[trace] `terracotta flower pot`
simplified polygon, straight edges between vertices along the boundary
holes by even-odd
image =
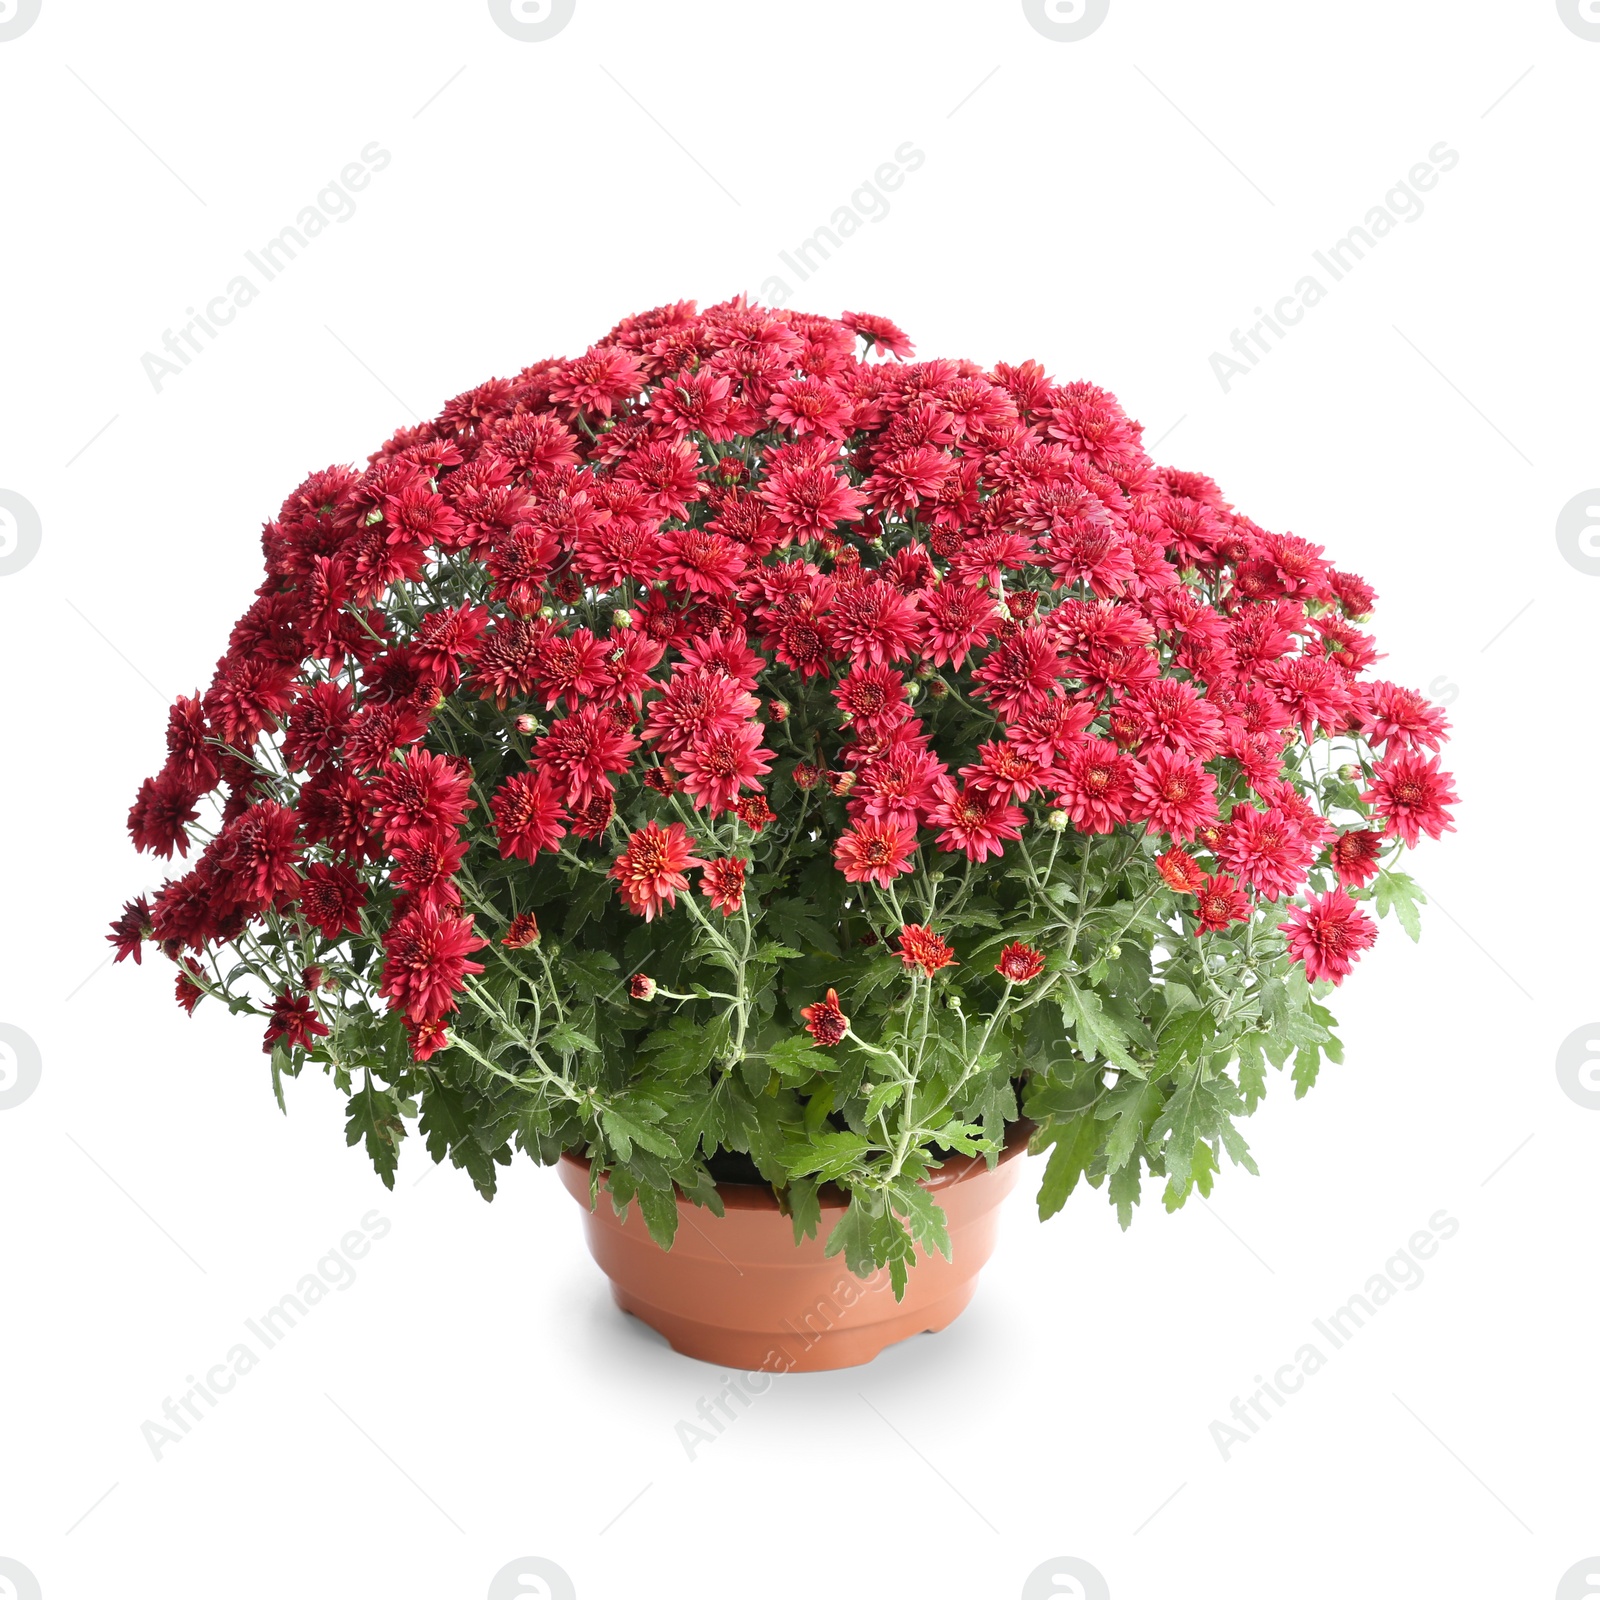
[[[721,1218],[679,1197],[680,1226],[672,1248],[665,1252],[651,1239],[636,1204],[620,1222],[607,1195],[589,1211],[590,1162],[567,1154],[558,1165],[563,1184],[584,1207],[589,1250],[610,1280],[616,1303],[660,1332],[682,1354],[716,1364],[749,1370],[814,1371],[859,1365],[914,1333],[944,1329],[972,1299],[978,1274],[995,1247],[1000,1203],[1017,1184],[1030,1127],[1013,1125],[999,1163],[990,1171],[981,1158],[954,1158],[926,1182],[946,1214],[953,1260],[919,1252],[903,1300],[895,1301],[887,1269],[864,1281],[851,1275],[841,1256],[825,1257],[823,1243],[844,1209],[842,1197],[824,1198],[818,1235],[796,1246],[790,1221],[766,1187],[735,1184],[718,1186],[726,1214]]]

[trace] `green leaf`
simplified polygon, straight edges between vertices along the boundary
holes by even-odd
[[[820,1201],[816,1184],[808,1179],[795,1178],[779,1194],[780,1202],[786,1205],[797,1245],[815,1236],[820,1226],[821,1214]]]
[[[887,1265],[897,1301],[903,1297],[909,1269],[915,1259],[915,1248],[911,1236],[889,1209],[880,1203],[873,1205],[858,1194],[852,1194],[850,1205],[830,1234],[825,1246],[825,1254],[831,1256],[843,1253],[848,1267],[858,1277],[867,1277],[880,1268]]]
[[[400,1142],[407,1132],[400,1115],[400,1106],[393,1092],[377,1087],[369,1074],[364,1088],[353,1096],[347,1104],[346,1136],[349,1147],[363,1141],[368,1156],[384,1185],[392,1190],[398,1163]]]
[[[1050,1155],[1038,1196],[1039,1218],[1044,1221],[1061,1210],[1094,1157],[1103,1134],[1103,1125],[1094,1116],[1083,1116],[1063,1125],[1046,1129],[1040,1148],[1051,1145]]]
[[[1112,1130],[1106,1146],[1106,1169],[1114,1175],[1127,1164],[1145,1131],[1160,1111],[1163,1101],[1160,1087],[1153,1082],[1129,1078],[1118,1084],[1096,1111],[1097,1119],[1113,1121]]]
[[[1100,997],[1093,989],[1080,989],[1069,980],[1065,980],[1059,993],[1063,1020],[1075,1028],[1075,1036],[1080,1052],[1089,1058],[1099,1055],[1123,1071],[1142,1076],[1145,1070],[1133,1059],[1128,1047],[1129,1041],[1123,1029],[1105,1010]]]
[[[670,1161],[681,1160],[681,1155],[674,1143],[662,1131],[652,1128],[636,1117],[614,1107],[605,1107],[600,1112],[601,1126],[607,1138],[617,1151],[622,1161],[626,1162],[632,1159],[634,1145]]]
[[[670,1248],[674,1239],[680,1216],[675,1192],[670,1187],[664,1190],[648,1185],[640,1185],[636,1191],[636,1198],[652,1239],[664,1249]]]
[[[1120,1226],[1125,1230],[1131,1226],[1133,1207],[1140,1203],[1141,1177],[1140,1164],[1135,1162],[1112,1174],[1108,1191],[1110,1199],[1116,1208]]]
[[[1164,1073],[1175,1073],[1184,1061],[1199,1061],[1205,1055],[1207,1046],[1215,1031],[1214,1019],[1208,1010],[1181,1012],[1169,1020],[1160,1033],[1157,1054],[1157,1066]]]
[[[575,1054],[581,1052],[597,1055],[601,1053],[598,1044],[587,1034],[562,1021],[550,1028],[544,1037],[553,1048],[565,1054]]]
[[[1373,899],[1381,918],[1393,912],[1404,929],[1414,942],[1420,940],[1421,922],[1419,907],[1426,903],[1426,897],[1411,877],[1404,873],[1382,870],[1373,885]]]
[[[983,1130],[976,1125],[960,1121],[950,1121],[934,1132],[933,1137],[936,1143],[963,1155],[973,1155],[984,1153]]]
[[[467,1171],[484,1199],[492,1199],[496,1186],[495,1165],[509,1163],[511,1152],[502,1144],[492,1154],[478,1142],[468,1110],[467,1094],[434,1077],[422,1091],[419,1126],[430,1154],[436,1163],[442,1163],[447,1155],[454,1165]]]
[[[1316,1043],[1301,1045],[1296,1052],[1294,1069],[1292,1075],[1297,1099],[1304,1097],[1314,1085],[1319,1074],[1322,1051]]]
[[[1246,1113],[1252,1115],[1266,1094],[1266,1073],[1262,1035],[1253,1032],[1241,1035],[1236,1044],[1239,1061],[1238,1078]]]
[[[820,1054],[815,1042],[808,1034],[798,1033],[785,1036],[764,1053],[768,1064],[786,1083],[798,1084],[816,1075],[819,1070],[827,1067],[830,1058]]]
[[[905,1085],[896,1078],[876,1084],[871,1090],[863,1116],[863,1120],[869,1123],[874,1122],[881,1113],[897,1102],[904,1092]]]
[[[788,1154],[788,1170],[792,1176],[814,1175],[819,1183],[837,1179],[859,1164],[871,1145],[867,1139],[851,1131],[833,1131],[815,1136],[808,1145],[795,1146]]]
[[[754,960],[765,962],[776,962],[788,959],[802,959],[804,953],[778,941],[768,939],[761,942],[755,954]]]
[[[904,1219],[912,1237],[930,1256],[936,1251],[947,1261],[951,1259],[951,1247],[944,1213],[929,1192],[916,1182],[905,1181],[895,1187],[889,1204]]]

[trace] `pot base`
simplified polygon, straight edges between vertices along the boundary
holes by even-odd
[[[887,1269],[858,1280],[839,1257],[825,1256],[824,1243],[846,1207],[840,1198],[824,1202],[818,1234],[796,1245],[791,1222],[765,1187],[738,1185],[718,1187],[726,1211],[721,1218],[679,1197],[680,1225],[671,1251],[663,1251],[651,1238],[636,1205],[620,1220],[606,1195],[589,1211],[590,1163],[565,1154],[558,1165],[563,1185],[584,1207],[589,1250],[608,1277],[618,1306],[660,1332],[679,1354],[727,1367],[778,1372],[831,1370],[868,1363],[885,1348],[924,1331],[938,1332],[953,1322],[974,1296],[977,1275],[995,1247],[1001,1201],[1016,1186],[1030,1127],[1014,1125],[998,1163],[991,1171],[980,1158],[957,1158],[947,1163],[925,1183],[945,1212],[953,1259],[917,1252],[903,1299],[896,1302]]]
[[[867,1364],[889,1346],[924,1332],[938,1333],[951,1324],[972,1300],[977,1285],[973,1280],[935,1304],[854,1327],[845,1325],[820,1330],[781,1328],[775,1332],[752,1332],[695,1320],[652,1306],[612,1284],[612,1297],[618,1306],[662,1334],[672,1348],[680,1354],[715,1365],[751,1371],[815,1371],[834,1370]]]

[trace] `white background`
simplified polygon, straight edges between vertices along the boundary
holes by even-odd
[[[558,1562],[580,1596],[1019,1594],[1033,1569],[1059,1555],[1093,1563],[1113,1597],[1555,1596],[1564,1572],[1600,1550],[1594,1227],[1600,1114],[1561,1092],[1557,1046],[1595,1018],[1594,649],[1600,582],[1558,553],[1557,513],[1600,478],[1595,186],[1600,48],[1565,25],[1555,4],[1118,0],[1091,38],[1054,43],[1014,4],[586,0],[552,40],[516,42],[477,4],[44,4],[36,25],[0,47],[5,246],[0,252],[0,483],[38,508],[41,553],[0,582],[6,877],[0,1018],[38,1043],[40,1087],[0,1119],[0,1554],[30,1570],[44,1596],[480,1596],[513,1557]],[[623,314],[677,298],[756,294],[778,273],[803,309],[888,314],[930,355],[1025,360],[1114,389],[1164,461],[1209,472],[1262,525],[1311,537],[1376,585],[1387,674],[1451,702],[1461,830],[1414,858],[1433,900],[1419,947],[1392,926],[1337,999],[1348,1057],[1298,1104],[1279,1081],[1250,1131],[1263,1177],[1227,1171],[1213,1199],[1168,1218],[1151,1196],[1124,1237],[1100,1194],[1083,1191],[1046,1227],[1019,1193],[971,1311],[857,1371],[787,1378],[691,1462],[674,1428],[720,1380],[613,1310],[556,1177],[519,1161],[492,1208],[411,1147],[392,1196],[343,1142],[339,1097],[307,1077],[278,1116],[254,1025],[174,1007],[165,963],[104,967],[106,920],[158,875],[121,826],[139,779],[160,764],[166,701],[203,683],[259,576],[258,527],[309,469],[363,458],[395,428],[487,376],[583,348]],[[333,1295],[159,1463],[139,1430],[374,1207],[393,1223],[349,1290]],[[1461,1227],[1399,1296],[1227,1462],[1208,1430],[1442,1207]],[[374,139],[393,155],[358,201],[158,394],[140,362]],[[1442,140],[1461,161],[1287,339],[1225,395],[1208,362]],[[927,160],[806,284],[779,263],[909,139]]]

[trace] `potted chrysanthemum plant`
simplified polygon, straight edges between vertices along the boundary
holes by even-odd
[[[489,1197],[515,1150],[564,1171],[619,1300],[688,1351],[755,1368],[845,1365],[961,1310],[1025,1147],[1047,1155],[1038,1208],[1048,1217],[1083,1183],[1107,1193],[1125,1227],[1151,1179],[1168,1209],[1211,1189],[1222,1159],[1255,1170],[1238,1125],[1290,1062],[1297,1095],[1339,1051],[1323,997],[1348,974],[1389,912],[1415,937],[1420,893],[1397,865],[1406,849],[1451,827],[1440,709],[1372,674],[1371,589],[1303,538],[1259,528],[1201,474],[1156,466],[1110,393],[1024,365],[912,360],[906,337],[883,317],[769,310],[739,299],[702,311],[684,302],[624,320],[588,352],[479,385],[353,467],[311,475],[263,531],[267,573],[206,689],[171,708],[165,764],[132,806],[133,842],[186,868],[113,924],[118,958],[153,944],[173,962],[183,1009],[211,1000],[261,1019],[275,1094],[313,1063],[348,1097],[348,1132],[389,1184],[412,1129]]]

